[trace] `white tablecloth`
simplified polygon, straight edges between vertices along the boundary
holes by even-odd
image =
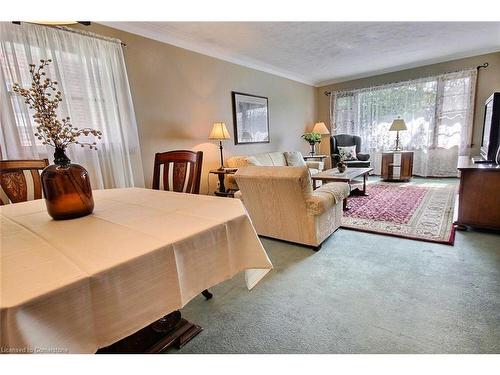
[[[203,290],[215,285],[246,269],[246,284],[250,290],[272,267],[241,202],[237,199],[221,198],[133,188],[94,191],[95,209],[92,215],[72,220],[54,221],[47,214],[44,200],[38,200],[1,207],[0,306],[0,349],[4,352],[26,351],[91,353],[131,334],[166,314],[182,307]]]

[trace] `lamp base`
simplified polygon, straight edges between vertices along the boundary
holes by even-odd
[[[399,131],[397,131],[396,136],[396,143],[394,151],[402,151],[402,149],[399,144]]]
[[[221,164],[219,168],[218,169],[219,171],[223,171],[224,170],[223,157],[223,147],[222,142],[223,141],[219,140],[220,157],[220,160]]]

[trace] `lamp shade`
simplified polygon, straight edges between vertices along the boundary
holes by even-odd
[[[404,119],[402,119],[398,117],[397,119],[394,119],[390,128],[389,131],[402,131],[407,130],[407,128]]]
[[[326,126],[324,122],[319,122],[315,124],[312,130],[313,133],[317,133],[322,135],[326,135],[330,134],[330,133]]]
[[[228,131],[224,122],[215,122],[209,136],[209,139],[220,140],[230,139],[230,136]]]

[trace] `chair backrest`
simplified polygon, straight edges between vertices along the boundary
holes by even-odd
[[[249,166],[238,170],[234,176],[241,192],[243,202],[256,229],[258,234],[279,238],[289,237],[293,241],[306,234],[302,233],[307,230],[305,223],[307,214],[306,201],[312,194],[312,184],[310,175],[307,167],[287,167]]]
[[[178,150],[155,154],[153,181],[152,188],[158,190],[160,189],[160,178],[162,166],[163,166],[162,180],[163,190],[196,194],[199,194],[202,167],[203,153],[202,151],[195,152],[187,150]]]
[[[41,181],[39,171],[44,169],[49,163],[47,158],[42,160],[0,160],[0,205],[23,202],[33,199],[38,199],[42,198],[42,194]]]
[[[338,134],[336,135],[332,135],[330,138],[331,154],[339,154],[338,150],[338,146],[344,147],[345,146],[351,146],[356,145],[356,153],[361,153],[361,137],[356,135],[342,134]]]

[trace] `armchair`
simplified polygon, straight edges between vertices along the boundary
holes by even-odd
[[[335,168],[336,164],[334,156],[339,154],[338,146],[344,147],[345,146],[356,146],[356,152],[358,160],[348,160],[344,162],[348,167],[361,168],[365,168],[370,167],[370,155],[368,154],[361,153],[361,137],[356,135],[339,134],[337,135],[332,135],[330,139],[332,167]]]
[[[318,249],[324,240],[330,236],[340,225],[343,212],[342,203],[349,193],[349,186],[345,183],[339,182],[329,183],[313,191],[311,178],[307,167],[278,167],[250,166],[238,170],[234,176],[241,191],[234,195],[242,200],[246,208],[258,234],[265,236],[307,245]]]

